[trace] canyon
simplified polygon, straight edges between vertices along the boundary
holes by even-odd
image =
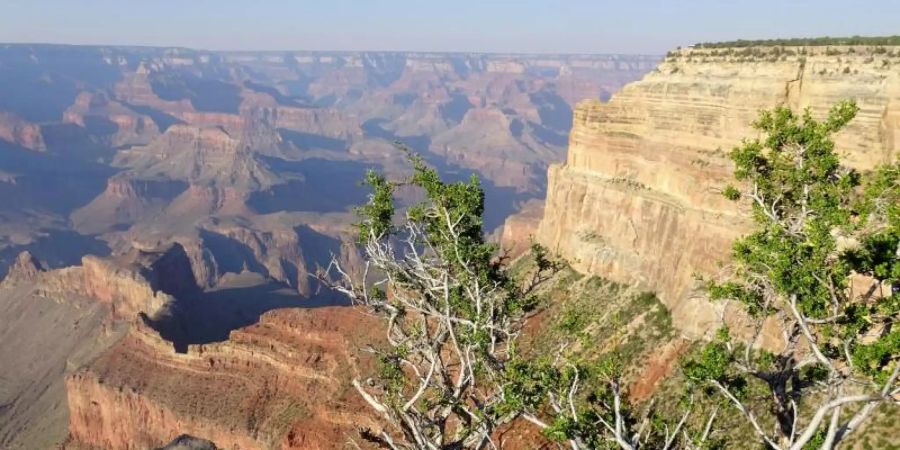
[[[350,385],[350,378],[374,370],[374,361],[364,348],[383,337],[374,320],[319,285],[310,275],[334,256],[357,268],[361,257],[352,244],[352,207],[367,197],[356,184],[369,167],[400,177],[410,170],[391,142],[403,141],[451,179],[479,173],[487,191],[486,227],[512,256],[524,253],[532,237],[566,260],[574,270],[556,281],[557,309],[571,308],[598,320],[596,333],[614,326],[623,310],[639,356],[651,362],[633,386],[638,401],[650,395],[691,340],[702,337],[724,320],[741,321],[736,305],[709,303],[695,286],[694,273],[717,271],[726,262],[732,240],[747,230],[746,205],[725,201],[720,189],[732,179],[728,150],[756,132],[749,126],[760,110],[778,105],[806,108],[819,118],[837,101],[853,97],[862,110],[836,142],[850,164],[862,171],[897,158],[900,139],[900,49],[867,46],[820,47],[685,48],[657,57],[426,54],[418,53],[204,52],[182,49],[0,47],[0,58],[40,66],[45,59],[66,57],[47,69],[54,95],[27,103],[13,88],[0,90],[0,104],[11,109],[0,117],[0,186],[13,202],[1,209],[0,251],[7,274],[0,291],[0,359],[13,363],[0,366],[0,447],[90,450],[160,448],[185,434],[212,441],[221,449],[341,448],[359,428],[378,429],[379,423]],[[0,70],[20,90],[38,83],[28,77],[14,76]],[[40,180],[57,188],[53,196],[41,190]],[[84,75],[73,79],[71,61]]]
[[[409,169],[403,154],[392,147],[396,140],[422,154],[448,176],[465,177],[475,171],[485,180],[492,212],[488,228],[495,229],[525,200],[543,197],[547,164],[562,159],[574,102],[583,98],[604,98],[652,68],[659,57],[612,55],[508,55],[362,52],[207,52],[187,49],[34,45],[1,45],[0,56],[0,191],[7,200],[0,211],[0,274],[23,249],[55,268],[76,263],[85,254],[115,254],[179,242],[192,254],[198,279],[208,288],[237,265],[308,293],[306,262],[296,247],[301,227],[341,240],[340,227],[352,221],[349,209],[366,198],[358,183],[367,169],[374,168],[398,175]],[[241,261],[220,255],[242,253]]]
[[[375,338],[364,333],[367,318],[343,306],[347,301],[321,287],[311,275],[336,256],[352,267],[360,262],[352,241],[353,208],[367,199],[360,181],[369,168],[402,177],[410,168],[395,140],[422,155],[445,176],[460,179],[476,172],[484,180],[491,212],[487,225],[498,233],[503,220],[525,203],[543,197],[547,164],[562,160],[574,102],[587,97],[603,99],[652,68],[660,57],[631,55],[522,55],[366,52],[214,52],[177,48],[0,44],[0,259],[0,334],[0,448],[27,448],[137,448],[162,447],[185,432],[227,448],[329,448],[361,424],[375,425],[347,389],[347,372],[369,367],[358,347]]]

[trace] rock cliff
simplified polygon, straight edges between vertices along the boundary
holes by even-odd
[[[36,151],[46,151],[46,146],[42,136],[40,126],[30,123],[11,113],[5,112],[0,112],[0,139],[1,139],[29,150]]]
[[[837,145],[850,165],[862,170],[898,157],[900,144],[900,49],[877,47],[756,47],[743,49],[683,49],[673,52],[645,78],[626,86],[606,103],[589,99],[576,107],[566,163],[551,166],[544,216],[538,230],[539,240],[569,260],[579,270],[637,284],[656,290],[672,312],[676,326],[689,335],[702,334],[718,322],[724,304],[710,305],[694,288],[693,273],[714,272],[727,257],[732,240],[747,230],[746,214],[719,194],[732,175],[727,153],[745,137],[756,135],[750,127],[759,110],[784,105],[797,109],[807,107],[819,118],[836,102],[850,98],[857,101],[861,109],[856,119],[837,137]]]
[[[24,251],[17,256],[13,263],[9,268],[3,282],[7,284],[17,284],[26,283],[35,279],[45,270],[42,263],[38,260],[28,251]]]
[[[191,297],[198,289],[189,260],[183,248],[176,243],[164,251],[148,252],[137,250],[114,259],[97,257],[89,255],[83,258],[81,267],[82,277],[80,286],[76,285],[72,290],[110,305],[113,318],[134,320],[140,312],[151,316],[176,300],[176,296]]]
[[[7,449],[51,448],[64,438],[68,415],[63,381],[66,374],[94,359],[123,335],[129,322],[137,320],[139,312],[151,316],[173,299],[172,295],[187,296],[196,289],[184,251],[175,245],[163,251],[151,252],[135,252],[112,259],[91,256],[83,258],[82,265],[49,270],[28,252],[21,253],[0,286],[0,363],[0,448]]]
[[[147,143],[161,133],[151,117],[139,113],[116,101],[112,100],[105,94],[85,91],[77,96],[72,106],[63,112],[63,122],[77,125],[85,129],[89,133],[108,140],[110,145],[115,146],[132,145],[140,143]]]
[[[209,345],[191,345],[186,354],[177,354],[152,330],[140,325],[91,364],[66,379],[70,418],[68,448],[141,449],[158,447],[185,433],[211,440],[222,448],[259,449],[326,449],[342,443],[360,427],[377,427],[376,423],[349,383],[351,376],[370,362],[357,351],[363,343],[373,339],[360,330],[376,330],[371,318],[352,308],[330,308],[278,310],[263,314],[259,323],[233,332],[227,341]]]

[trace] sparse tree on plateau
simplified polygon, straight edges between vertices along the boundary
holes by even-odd
[[[760,439],[773,449],[832,448],[860,428],[878,406],[897,408],[900,391],[897,378],[900,371],[900,296],[897,291],[900,274],[900,164],[888,165],[863,175],[842,166],[831,136],[853,119],[858,110],[852,101],[837,104],[823,121],[814,120],[808,111],[799,116],[784,106],[762,113],[755,125],[764,137],[746,141],[732,151],[736,177],[743,187],[727,187],[723,193],[732,200],[747,199],[752,205],[755,230],[734,243],[732,270],[722,278],[707,281],[713,299],[733,299],[742,302],[756,322],[756,334],[746,344],[732,339],[726,329],[683,366],[686,374],[724,396],[744,416]],[[765,318],[780,325],[783,342],[776,348],[763,349],[755,345]],[[850,288],[853,277],[870,279],[871,289],[861,293]]]
[[[365,181],[373,190],[368,203],[360,208],[359,241],[366,259],[364,274],[357,280],[336,259],[319,277],[383,320],[386,328],[386,345],[371,349],[379,362],[378,374],[367,379],[353,379],[353,386],[386,425],[383,430],[361,430],[362,438],[380,447],[394,449],[468,449],[495,448],[494,430],[518,415],[514,410],[505,406],[505,375],[516,354],[516,342],[528,312],[536,305],[533,290],[555,267],[541,247],[533,247],[537,268],[524,280],[515,279],[507,271],[504,258],[497,256],[497,247],[485,241],[483,229],[484,193],[475,175],[467,182],[446,183],[418,157],[410,155],[413,171],[410,179],[396,183],[375,172],[369,172]],[[399,213],[393,193],[401,185],[420,190],[425,200]]]

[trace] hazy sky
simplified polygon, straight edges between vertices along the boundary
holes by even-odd
[[[900,0],[556,0],[489,1],[457,0],[0,0],[0,42],[35,42],[180,46],[208,49],[309,50],[397,50],[627,53],[661,53],[673,47],[702,41],[750,38],[900,34]]]

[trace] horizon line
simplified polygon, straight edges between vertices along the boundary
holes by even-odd
[[[653,53],[637,52],[633,53],[617,52],[585,52],[563,51],[532,52],[518,51],[430,50],[360,50],[321,50],[299,49],[214,49],[176,45],[122,44],[104,44],[34,41],[0,41],[0,46],[6,47],[17,46],[46,46],[96,48],[106,48],[160,50],[180,50],[197,52],[220,53],[303,53],[312,54],[316,53],[339,54],[376,53],[419,54],[487,55],[534,56],[550,55],[555,56],[629,56],[662,57],[665,53]]]

